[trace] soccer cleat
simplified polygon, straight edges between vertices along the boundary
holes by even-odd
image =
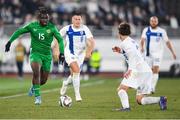
[[[28,96],[33,96],[34,95],[34,91],[33,86],[29,89]]]
[[[163,96],[160,97],[159,105],[161,110],[166,110],[167,108],[167,97]]]
[[[35,105],[40,105],[42,103],[41,100],[41,96],[37,96],[36,98],[35,96]]]
[[[75,96],[77,102],[81,102],[82,100],[81,96],[80,95],[80,94],[76,95]]]
[[[119,111],[124,112],[128,112],[132,109],[128,108],[115,108],[117,109],[113,109],[113,111]]]

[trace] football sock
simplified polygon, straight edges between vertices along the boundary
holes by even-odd
[[[67,85],[72,82],[72,78],[70,74],[69,77],[64,81],[63,81],[65,85]]]
[[[150,104],[154,104],[159,103],[160,99],[160,97],[143,97],[141,100],[141,104],[143,105]]]
[[[129,101],[127,92],[124,90],[122,89],[118,91],[118,95],[121,101],[122,107],[125,108],[129,108],[130,106],[129,105]]]
[[[35,84],[34,86],[33,84],[34,94],[35,92],[35,97],[40,96],[40,85],[39,84]]]
[[[80,94],[80,73],[73,73],[73,79],[72,77],[73,84],[75,95],[76,95]]]
[[[152,89],[154,93],[155,91],[156,85],[159,78],[159,74],[153,74],[152,85]]]

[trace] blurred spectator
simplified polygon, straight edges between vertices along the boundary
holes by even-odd
[[[59,53],[60,55],[59,47],[58,43],[56,39],[54,39],[51,45],[53,54],[53,61],[52,74],[52,78],[56,78],[57,75],[59,71]]]
[[[53,65],[52,74],[52,78],[56,78],[59,72],[59,59],[57,57],[53,56]]]
[[[2,38],[4,34],[4,24],[2,19],[0,19],[0,38]]]
[[[171,28],[176,29],[179,27],[177,18],[173,15],[171,15],[170,18],[170,24]]]
[[[0,53],[0,73],[2,73],[2,68],[1,70],[2,67],[3,55],[1,51]]]
[[[178,22],[179,20],[180,22],[179,7],[180,9],[179,4],[180,2],[177,0],[172,0],[170,4],[168,0],[97,0],[56,0],[52,2],[53,1],[47,0],[4,0],[0,1],[0,15],[5,24],[23,24],[33,19],[31,17],[35,15],[36,11],[39,6],[44,6],[48,7],[51,11],[53,19],[54,19],[55,23],[57,23],[64,26],[70,23],[71,19],[70,17],[73,12],[78,10],[82,11],[85,16],[86,21],[84,22],[88,25],[93,25],[98,28],[102,29],[102,25],[112,26],[116,20],[116,19],[125,21],[130,22],[136,25],[137,26],[141,25],[145,25],[148,23],[145,23],[146,19],[147,18],[153,15],[159,16],[160,18],[161,23],[167,24],[166,21],[166,17],[164,16],[171,16],[169,15],[171,11],[174,11]]]
[[[19,80],[23,79],[23,75],[24,73],[23,68],[23,64],[26,53],[26,49],[24,45],[22,44],[21,40],[18,40],[18,43],[16,47],[15,48],[16,62],[18,73],[18,79],[21,79]]]
[[[63,68],[64,68],[63,73],[63,80],[67,80],[65,79],[68,77],[70,73],[70,69],[67,63],[65,62],[67,61],[64,61]]]
[[[95,49],[92,54],[91,58],[90,59],[90,72],[93,74],[98,74],[99,72],[99,70],[101,66],[101,62],[102,58],[100,52],[96,49]]]
[[[82,72],[81,77],[82,79],[86,81],[86,80],[90,80],[89,79],[90,68],[89,59],[85,59],[83,65],[81,69],[82,69],[81,72]]]

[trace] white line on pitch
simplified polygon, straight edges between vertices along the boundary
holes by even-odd
[[[92,86],[92,85],[103,84],[104,82],[104,80],[98,80],[100,81],[89,83],[85,83],[81,85],[81,87]],[[28,94],[26,93],[21,93],[23,94],[19,94],[8,96],[0,97],[0,99],[5,99],[18,97],[25,96]],[[47,93],[57,91],[61,88],[54,88],[56,89],[46,90],[45,90],[40,93]]]

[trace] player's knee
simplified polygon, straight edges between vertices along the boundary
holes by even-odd
[[[142,96],[136,96],[136,102],[140,105],[142,105],[141,100],[142,100]]]
[[[125,93],[127,91],[123,89],[119,89],[118,91],[118,95],[121,95]]]

